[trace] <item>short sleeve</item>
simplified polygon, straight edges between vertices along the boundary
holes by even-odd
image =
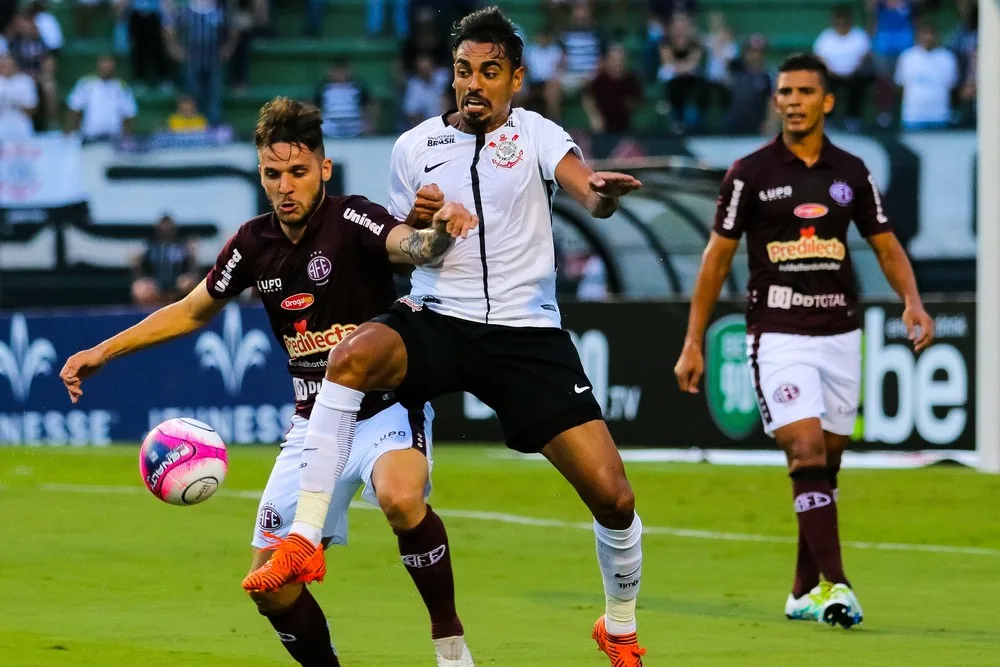
[[[362,196],[353,195],[344,199],[344,220],[349,220],[354,223],[358,241],[366,250],[379,257],[387,258],[386,240],[391,230],[400,225],[401,221],[396,219],[388,210]]]
[[[857,181],[854,199],[853,219],[861,235],[866,237],[885,232],[892,231],[892,227],[883,209],[881,196],[871,174],[863,162],[858,160],[859,177]]]
[[[122,81],[120,96],[120,110],[123,117],[130,119],[135,117],[138,111],[136,101],[133,93],[130,87]]]
[[[561,161],[569,152],[574,152],[582,161],[583,157],[582,151],[566,131],[555,123],[539,116],[537,121],[531,130],[534,145],[543,177],[546,181],[555,181],[555,169]]]
[[[219,254],[213,266],[207,274],[206,281],[209,294],[213,297],[219,299],[236,297],[254,284],[254,278],[252,274],[253,260],[251,256],[253,249],[245,226],[239,229],[229,240]]]
[[[409,135],[404,135],[395,142],[392,150],[390,160],[389,185],[389,201],[388,212],[398,220],[405,220],[413,206],[416,198],[416,189],[411,179],[408,156],[406,152],[408,144],[403,140]]]
[[[75,112],[79,112],[83,111],[86,101],[87,87],[91,81],[87,78],[82,78],[75,84],[70,93],[67,100],[67,105],[69,109]]]
[[[717,234],[727,238],[738,239],[743,232],[752,202],[742,162],[738,160],[731,167],[725,175],[717,202],[715,221],[713,229]]]

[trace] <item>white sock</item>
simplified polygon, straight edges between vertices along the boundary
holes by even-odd
[[[635,615],[636,601],[640,588],[642,561],[641,541],[642,525],[639,515],[635,514],[633,524],[625,530],[612,530],[594,522],[598,561],[602,574],[606,596],[606,606],[605,621],[608,633],[614,635],[626,635],[636,632],[637,627]]]
[[[357,417],[364,393],[343,386],[324,379],[311,414],[304,443],[300,471],[300,487],[296,511],[290,532],[302,535],[318,546],[321,541],[323,528],[334,488],[346,465],[350,455]]]

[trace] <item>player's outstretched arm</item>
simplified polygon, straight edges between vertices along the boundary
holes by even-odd
[[[81,382],[95,374],[110,360],[192,332],[208,323],[225,305],[226,300],[212,298],[204,280],[183,299],[159,309],[137,324],[89,349],[76,353],[67,360],[60,374],[72,402],[76,403],[82,394]]]
[[[436,264],[454,244],[458,238],[467,238],[470,231],[478,225],[478,217],[458,202],[448,202],[433,215],[430,228],[424,229],[416,229],[405,224],[400,225],[391,230],[386,238],[386,247],[391,263],[418,265]]]
[[[916,351],[920,351],[930,344],[934,336],[934,321],[924,309],[910,261],[895,234],[891,232],[884,232],[868,236],[866,240],[874,251],[884,274],[892,287],[905,305],[903,316],[903,321]]]
[[[738,248],[739,240],[724,237],[713,231],[703,255],[701,264],[693,292],[686,336],[682,351],[674,369],[680,389],[689,393],[698,393],[698,385],[704,369],[702,346],[707,321],[718,299],[724,281],[729,272],[733,258]]]
[[[639,180],[628,174],[613,172],[595,172],[573,152],[568,152],[556,166],[555,177],[559,185],[596,218],[608,218],[617,210],[619,198],[641,188],[642,184]]]

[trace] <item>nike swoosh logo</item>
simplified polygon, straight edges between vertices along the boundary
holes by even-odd
[[[585,386],[581,387],[577,385],[574,385],[574,391],[578,394],[584,393],[586,391],[591,389],[591,387],[589,386]]]
[[[632,577],[638,573],[641,569],[641,565],[631,573],[625,575],[617,574],[617,573],[613,576],[617,579],[627,579]]]
[[[447,160],[432,166],[426,166],[424,167],[424,171],[425,173],[429,173],[434,170],[450,161],[451,160]]]

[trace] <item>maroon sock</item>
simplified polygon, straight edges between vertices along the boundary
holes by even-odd
[[[322,610],[307,588],[304,588],[302,593],[290,607],[277,614],[264,614],[277,632],[283,646],[293,659],[305,667],[340,667],[340,663],[333,647],[326,618]]]
[[[798,533],[798,540],[795,576],[792,593],[797,599],[819,584],[820,574],[803,531],[801,524]]]
[[[794,505],[801,535],[805,537],[814,561],[822,575],[832,583],[848,583],[842,564],[836,506],[827,468],[813,467],[800,469],[790,474],[793,481]]]
[[[447,535],[443,522],[428,504],[426,517],[414,529],[401,533],[397,533],[399,549],[403,562],[424,602],[431,617],[431,631],[433,639],[464,635],[464,630],[456,610],[453,574]]]

